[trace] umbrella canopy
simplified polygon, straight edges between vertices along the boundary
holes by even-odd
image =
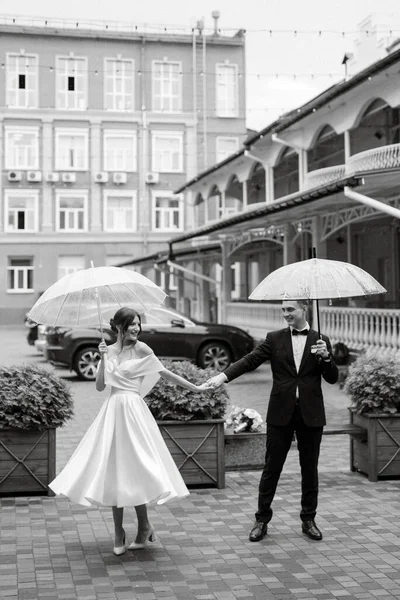
[[[108,321],[120,307],[127,306],[141,313],[148,311],[154,306],[162,304],[166,296],[163,290],[146,277],[134,271],[117,267],[97,267],[75,272],[65,276],[48,288],[37,301],[28,314],[30,319],[38,323],[56,326],[100,326]]]
[[[256,287],[248,299],[269,301],[276,300],[296,300],[307,299],[311,300],[343,298],[362,296],[385,293],[387,290],[369,274],[362,269],[352,264],[333,260],[312,258],[307,260],[286,265],[272,272]]]

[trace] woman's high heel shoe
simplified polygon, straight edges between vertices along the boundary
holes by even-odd
[[[148,533],[144,542],[143,543],[139,543],[133,542],[128,546],[128,550],[133,550],[146,548],[147,547],[149,542],[151,542],[151,543],[156,541],[156,538],[153,527],[151,527]]]
[[[113,551],[113,553],[117,556],[119,556],[125,553],[126,552],[125,533],[124,531],[123,541],[123,545],[118,547],[114,546]]]

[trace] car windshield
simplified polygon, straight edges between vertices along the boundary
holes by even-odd
[[[189,319],[183,315],[175,311],[170,309],[158,308],[154,308],[148,313],[142,314],[142,320],[144,324],[154,324],[171,325],[172,320],[182,320],[186,327],[194,326],[194,323]]]

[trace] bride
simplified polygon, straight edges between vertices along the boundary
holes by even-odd
[[[109,347],[103,340],[99,346],[101,357],[96,377],[96,389],[101,392],[109,385],[110,394],[64,469],[49,486],[55,493],[68,497],[74,502],[87,506],[98,505],[112,507],[115,531],[114,555],[122,555],[127,549],[136,550],[155,540],[154,529],[148,518],[147,505],[153,502],[161,504],[173,499],[187,496],[189,492],[172,458],[155,421],[143,399],[161,376],[173,384],[181,386],[193,391],[204,391],[200,387],[165,369],[148,345],[138,340],[141,330],[141,319],[139,314],[127,306],[117,311],[110,323],[111,329],[117,333],[117,342]],[[124,507],[135,507],[138,523],[138,529],[135,541],[128,546],[123,525]]]

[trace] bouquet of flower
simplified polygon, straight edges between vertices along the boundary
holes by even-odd
[[[232,427],[234,433],[251,432],[257,432],[261,430],[264,422],[260,414],[256,411],[252,409],[245,409],[237,406],[233,406],[231,411],[226,419],[225,423],[226,427]]]

